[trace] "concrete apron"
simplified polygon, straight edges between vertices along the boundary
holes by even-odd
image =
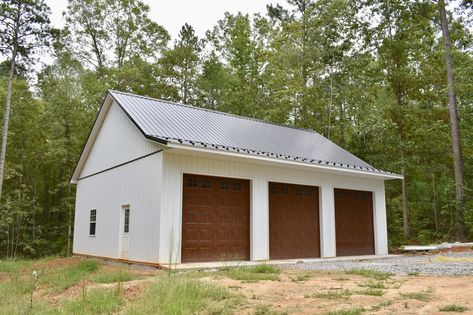
[[[397,255],[389,254],[387,255],[373,255],[351,256],[324,258],[295,259],[277,260],[253,261],[227,261],[213,262],[193,263],[173,264],[172,263],[170,267],[169,264],[160,264],[165,268],[169,268],[178,270],[201,269],[214,269],[232,267],[250,266],[254,266],[263,264],[272,265],[285,265],[294,264],[313,263],[322,262],[349,261],[372,260],[391,258],[395,258],[403,255]]]

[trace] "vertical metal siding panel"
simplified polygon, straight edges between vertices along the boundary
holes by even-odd
[[[123,112],[117,104],[113,103],[110,108],[107,114],[87,160],[81,173],[80,178],[102,170],[150,153],[156,150],[156,146],[151,142],[146,140],[141,133]]]
[[[290,168],[260,163],[252,163],[219,156],[204,155],[200,156],[177,153],[170,150],[163,153],[163,175],[162,192],[163,196],[161,204],[162,213],[160,219],[162,238],[160,242],[159,262],[168,263],[170,234],[172,229],[174,239],[179,249],[177,254],[180,254],[181,221],[182,173],[191,173],[216,176],[244,178],[252,180],[252,185],[256,185],[252,195],[252,224],[255,224],[252,235],[252,260],[259,260],[268,259],[268,222],[269,222],[267,185],[268,181],[282,182],[322,187],[322,191],[331,190],[325,197],[333,196],[333,187],[340,188],[366,190],[376,192],[376,196],[380,196],[383,185],[383,180],[375,180],[325,173],[311,169]],[[330,219],[334,210],[330,205],[334,203],[331,199],[329,203],[321,202],[320,212],[325,211],[326,223],[323,227],[323,239],[327,242],[320,247],[324,249],[326,255],[330,256],[335,250],[334,246],[335,222]],[[383,218],[379,215],[380,219],[375,226],[375,231],[381,236],[377,242],[381,249],[387,241],[383,234],[386,227],[382,224]],[[376,207],[382,212],[382,199]],[[177,263],[181,262],[177,257]]]
[[[74,252],[115,258],[119,258],[120,232],[122,227],[120,223],[122,206],[129,204],[131,208],[129,243],[129,259],[150,262],[156,262],[158,257],[160,189],[162,162],[162,152],[137,161],[79,181],[77,186],[74,238],[73,248]],[[84,169],[90,174],[161,149],[159,145],[152,143],[145,139],[117,105],[113,104],[105,120],[96,142]],[[89,213],[90,209],[97,209],[97,228],[95,237],[89,237]]]

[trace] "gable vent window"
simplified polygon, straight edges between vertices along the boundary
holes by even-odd
[[[97,211],[96,209],[92,209],[91,211],[90,209],[90,218],[89,231],[89,235],[91,236],[95,236],[96,234],[96,217]]]

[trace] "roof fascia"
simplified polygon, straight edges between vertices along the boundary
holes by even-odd
[[[222,155],[255,160],[273,162],[288,165],[309,167],[322,170],[357,175],[367,176],[379,179],[387,180],[398,179],[403,179],[402,175],[394,174],[387,174],[364,171],[363,170],[349,169],[338,167],[308,163],[300,162],[296,161],[284,160],[276,158],[264,156],[258,156],[247,154],[235,152],[231,152],[214,149],[197,147],[187,145],[183,144],[179,144],[168,142],[167,146],[170,148],[174,148],[189,151],[206,153]]]

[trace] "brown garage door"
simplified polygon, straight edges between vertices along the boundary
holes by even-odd
[[[269,183],[269,192],[270,258],[275,259],[302,258],[309,258],[320,257],[318,187],[296,185],[277,183]]]
[[[335,189],[335,206],[336,228],[336,250],[337,256],[366,255],[375,253],[374,244],[373,210],[372,201],[372,192],[339,189]]]
[[[249,260],[249,231],[250,213],[249,180],[234,179],[184,174],[183,183],[183,208],[182,231],[182,252],[181,258],[182,262],[197,262],[231,260]]]

